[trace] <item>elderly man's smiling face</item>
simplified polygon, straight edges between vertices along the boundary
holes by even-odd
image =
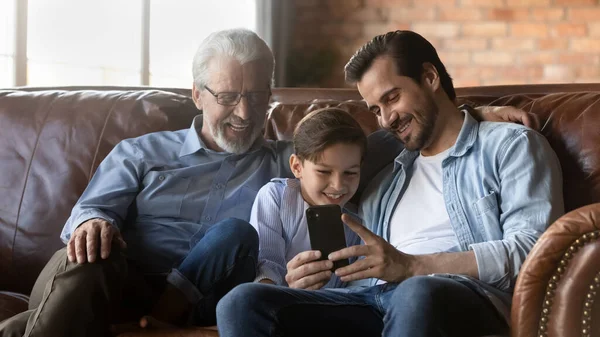
[[[216,151],[222,151],[239,154],[247,152],[257,139],[261,136],[269,101],[269,85],[272,78],[267,66],[260,61],[252,61],[243,65],[235,59],[230,57],[215,57],[210,62],[208,71],[209,75],[206,87],[199,88],[194,85],[193,96],[196,106],[203,111],[203,124],[201,132],[202,139],[209,148]],[[230,97],[235,97],[235,93],[250,94],[250,97],[243,96],[236,105],[225,105],[232,104]],[[220,95],[220,103],[213,94]]]

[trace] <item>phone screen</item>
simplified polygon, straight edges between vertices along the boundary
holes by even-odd
[[[325,260],[330,253],[347,247],[343,223],[341,219],[341,208],[337,205],[320,205],[316,206],[310,206],[306,211],[306,215],[310,240],[312,249],[321,251],[322,255],[321,260]],[[345,266],[349,265],[348,258],[334,262],[334,270]]]

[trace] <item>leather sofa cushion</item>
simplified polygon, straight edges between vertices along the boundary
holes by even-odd
[[[4,320],[28,309],[28,298],[25,296],[17,293],[5,292],[0,292],[0,322]]]

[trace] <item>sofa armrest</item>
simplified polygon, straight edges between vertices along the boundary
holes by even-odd
[[[596,297],[600,284],[600,211],[600,202],[577,209],[559,218],[540,238],[528,256],[520,272],[514,293],[511,316],[512,325],[511,337],[553,336],[569,337],[574,336],[600,336],[600,298]]]

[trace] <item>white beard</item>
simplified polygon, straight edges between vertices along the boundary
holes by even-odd
[[[225,136],[226,121],[219,124],[216,128],[214,125],[209,124],[210,131],[214,138],[215,143],[222,149],[226,152],[236,154],[241,154],[245,153],[249,150],[256,140],[262,133],[262,128],[257,127],[257,125],[252,126],[252,130],[250,136],[246,138],[238,138],[232,141],[232,140],[227,139],[226,134]]]

